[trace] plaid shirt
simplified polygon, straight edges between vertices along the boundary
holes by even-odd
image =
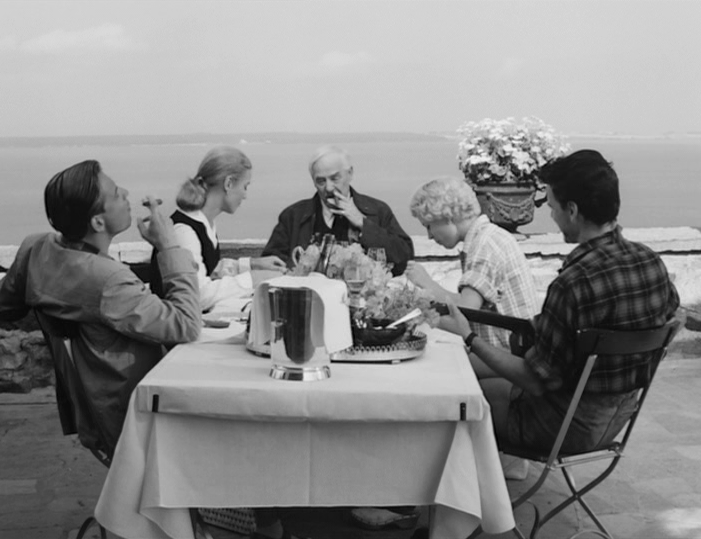
[[[465,235],[461,257],[463,275],[458,284],[458,291],[467,286],[477,291],[484,300],[483,309],[494,311],[504,315],[530,319],[537,313],[538,303],[536,290],[533,278],[525,256],[516,241],[510,233],[490,222],[483,214],[473,221]],[[476,323],[471,325],[476,333],[492,345],[509,350],[509,330]]]
[[[556,389],[561,383],[566,390],[574,388],[587,358],[576,358],[574,354],[574,340],[577,329],[593,328],[619,330],[635,330],[648,329],[662,326],[673,316],[679,305],[679,297],[659,256],[646,246],[624,239],[619,226],[612,231],[581,244],[574,249],[565,260],[558,276],[549,287],[541,314],[536,319],[536,333],[535,354],[528,354],[526,361],[535,373],[544,380],[549,389]],[[585,390],[596,393],[623,393],[633,390],[648,377],[649,354],[610,356],[596,363]]]

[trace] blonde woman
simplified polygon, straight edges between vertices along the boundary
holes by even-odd
[[[215,221],[221,213],[233,214],[247,196],[247,189],[252,179],[252,164],[244,153],[234,147],[222,146],[211,150],[205,155],[195,175],[182,185],[176,198],[177,209],[171,216],[175,226],[176,235],[180,246],[191,251],[198,266],[200,300],[203,311],[209,310],[226,299],[249,297],[254,290],[250,269],[260,270],[285,271],[286,265],[277,255],[258,258],[221,259]],[[151,264],[152,274],[151,288],[158,294],[163,295],[162,282],[153,253]]]

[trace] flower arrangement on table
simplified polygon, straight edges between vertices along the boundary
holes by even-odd
[[[457,159],[467,182],[472,185],[484,214],[493,222],[513,233],[517,227],[533,220],[535,207],[541,206],[545,199],[535,200],[535,193],[543,188],[538,182],[538,173],[542,166],[569,151],[569,146],[555,130],[538,118],[528,116],[520,121],[510,118],[501,120],[485,119],[478,122],[467,122],[458,129],[460,136]]]
[[[431,304],[431,298],[428,293],[407,282],[399,284],[397,279],[392,279],[391,268],[367,255],[360,244],[354,243],[347,246],[335,244],[331,253],[326,271],[327,277],[345,281],[349,288],[354,333],[359,334],[359,330],[382,328],[383,324],[396,320],[417,308],[421,310],[421,315],[407,322],[399,336],[403,333],[407,335],[418,325],[424,322],[433,327],[438,323],[439,315]],[[291,274],[303,276],[308,274],[316,268],[320,255],[320,247],[316,244],[310,244],[300,255]]]

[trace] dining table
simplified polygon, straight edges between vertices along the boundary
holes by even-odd
[[[251,352],[246,345],[245,325],[235,317],[227,328],[205,327],[197,342],[175,346],[140,382],[131,396],[124,426],[94,514],[100,524],[121,537],[145,539],[192,538],[191,508],[292,507],[431,506],[430,535],[433,539],[464,538],[480,526],[488,533],[501,533],[514,528],[513,515],[493,430],[491,414],[460,339],[450,333],[422,326],[427,344],[420,355],[404,361],[331,362],[329,379],[314,381],[281,380],[270,377],[271,359]]]

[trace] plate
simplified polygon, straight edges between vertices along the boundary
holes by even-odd
[[[420,332],[414,332],[407,340],[398,342],[390,345],[376,346],[355,346],[330,354],[331,362],[364,363],[398,363],[404,361],[413,359],[422,355],[425,349],[427,340],[426,335]]]

